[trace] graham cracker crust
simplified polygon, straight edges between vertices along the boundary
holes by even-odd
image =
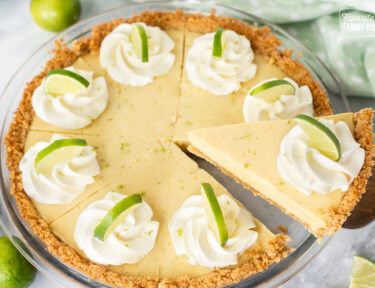
[[[354,114],[354,136],[357,141],[365,151],[365,160],[359,174],[354,180],[337,209],[333,209],[329,211],[326,221],[326,227],[315,230],[307,223],[293,214],[286,210],[277,203],[267,197],[249,185],[227,170],[218,163],[208,157],[196,148],[190,145],[187,149],[192,153],[208,161],[220,169],[223,173],[228,175],[246,188],[252,191],[254,194],[263,198],[277,207],[286,214],[301,223],[321,241],[324,235],[331,235],[338,231],[349,216],[365,192],[368,179],[370,177],[373,164],[374,150],[374,134],[372,130],[372,123],[374,111],[370,108],[366,108]]]
[[[6,147],[7,157],[7,165],[10,172],[11,187],[10,192],[15,198],[21,215],[28,223],[33,232],[44,242],[49,252],[67,264],[84,273],[93,279],[117,287],[216,287],[237,282],[251,275],[262,271],[272,264],[278,262],[287,255],[291,248],[286,246],[290,237],[280,234],[276,235],[265,251],[253,251],[254,260],[239,267],[216,269],[210,274],[199,278],[163,279],[125,275],[110,271],[105,266],[96,264],[78,255],[75,250],[58,239],[38,211],[31,200],[23,190],[22,177],[19,167],[19,163],[24,153],[24,146],[34,115],[31,100],[34,91],[41,83],[46,74],[52,69],[63,68],[71,65],[81,56],[91,53],[98,54],[102,40],[116,27],[122,23],[144,22],[149,25],[158,26],[164,29],[186,29],[197,32],[213,32],[219,27],[232,30],[244,35],[251,41],[254,51],[268,58],[270,62],[279,66],[286,74],[300,85],[307,85],[312,93],[315,112],[318,116],[328,115],[332,113],[326,93],[304,65],[292,58],[293,51],[288,49],[281,51],[276,49],[282,42],[272,33],[269,27],[254,27],[247,23],[241,22],[233,18],[215,15],[215,11],[209,16],[194,14],[188,15],[181,11],[177,10],[173,12],[151,12],[147,11],[127,19],[116,19],[111,22],[99,24],[93,27],[91,36],[74,41],[71,49],[65,45],[58,42],[55,43],[56,47],[53,51],[53,57],[46,63],[43,71],[32,79],[26,86],[23,96],[4,142]],[[342,218],[336,220],[340,223],[347,213],[343,210],[340,214]],[[356,131],[357,135],[361,135],[361,131]],[[359,124],[363,119],[358,117]],[[366,160],[370,159],[368,154]]]

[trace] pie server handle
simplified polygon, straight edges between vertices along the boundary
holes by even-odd
[[[351,229],[357,229],[365,226],[371,222],[375,219],[375,165],[372,170],[372,176],[368,180],[367,188],[367,192],[363,195],[361,199],[351,214],[343,225],[344,228]]]

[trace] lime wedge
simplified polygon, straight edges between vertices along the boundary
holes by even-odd
[[[142,62],[148,62],[149,60],[148,43],[148,39],[146,31],[144,27],[141,23],[135,23],[132,25],[131,32],[131,43],[132,41],[134,51],[138,57],[142,59]]]
[[[54,69],[49,71],[45,78],[44,87],[47,93],[55,96],[59,95],[72,94],[76,94],[86,89],[89,85],[89,81],[80,75],[76,73],[69,70],[61,69]]]
[[[34,160],[36,172],[39,173],[46,173],[50,171],[55,165],[66,162],[78,156],[82,151],[83,147],[87,146],[87,142],[83,139],[72,138],[68,139],[60,139],[55,141],[40,151],[39,151]]]
[[[303,129],[307,134],[309,138],[309,144],[314,148],[318,150],[323,154],[331,159],[335,161],[339,161],[341,154],[341,149],[339,141],[334,133],[326,126],[317,120],[310,116],[302,114],[300,114],[295,117],[298,123]]]
[[[217,28],[217,30],[215,34],[214,35],[213,47],[212,56],[219,57],[219,58],[222,57],[223,50],[224,44],[224,37],[223,33],[225,30],[221,28]]]
[[[263,100],[268,103],[271,103],[277,101],[283,95],[291,95],[295,94],[295,87],[289,82],[285,80],[270,80],[252,89],[249,93],[250,95]]]
[[[202,183],[202,195],[203,205],[205,209],[209,227],[215,232],[220,242],[220,246],[224,246],[228,239],[228,233],[226,225],[222,211],[219,203],[211,185],[208,183]]]
[[[102,220],[96,227],[94,231],[94,236],[100,240],[104,242],[112,231],[120,224],[125,220],[128,215],[142,203],[142,197],[140,193],[136,193],[128,196],[123,199],[114,205],[108,212]]]
[[[375,263],[374,263],[367,259],[356,255],[355,254],[354,258],[351,278],[350,287],[351,288],[366,288],[375,287]]]

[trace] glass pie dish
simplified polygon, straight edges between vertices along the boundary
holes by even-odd
[[[326,90],[331,102],[332,107],[336,113],[351,111],[346,97],[338,81],[332,72],[312,52],[296,39],[279,27],[265,20],[245,12],[222,5],[209,2],[189,1],[153,1],[149,2],[128,4],[118,8],[104,12],[80,22],[55,37],[39,48],[18,70],[7,85],[0,99],[0,110],[1,138],[4,139],[13,117],[13,112],[17,109],[25,84],[37,73],[41,63],[45,63],[50,57],[49,51],[54,48],[53,42],[62,37],[65,43],[70,44],[77,38],[91,34],[90,27],[101,22],[108,22],[115,18],[126,18],[146,10],[171,11],[178,9],[182,10],[186,13],[194,13],[209,14],[213,8],[217,14],[236,18],[254,25],[262,26],[267,24],[282,41],[281,49],[292,49],[296,51],[293,56],[309,68],[313,76]],[[259,285],[263,287],[277,287],[301,271],[329,242],[330,238],[325,238],[322,244],[317,244],[317,239],[298,223],[264,200],[249,193],[240,185],[222,174],[215,168],[203,160],[195,159],[199,165],[210,173],[232,193],[234,197],[241,201],[259,220],[275,232],[277,231],[276,225],[280,224],[288,229],[288,234],[292,239],[290,245],[296,250],[279,263],[271,266],[263,272],[252,276],[235,285],[237,287],[251,287]],[[93,287],[107,287],[106,285],[91,279],[47,252],[45,244],[35,236],[26,222],[20,215],[14,198],[9,192],[10,183],[8,170],[5,164],[6,158],[6,151],[2,140],[0,146],[2,156],[0,170],[0,224],[6,233],[25,257],[31,262],[43,273],[65,287],[72,287],[76,285],[81,285]]]

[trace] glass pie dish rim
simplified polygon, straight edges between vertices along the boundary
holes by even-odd
[[[3,176],[4,158],[2,158],[0,167],[1,177],[0,182],[1,196],[1,215],[7,219],[0,219],[0,225],[4,230],[8,236],[16,235],[22,237],[24,243],[26,243],[26,248],[17,241],[12,238],[11,239],[24,256],[36,266],[44,274],[58,282],[65,284],[71,282],[65,282],[67,277],[67,281],[73,281],[85,285],[95,285],[92,287],[103,287],[103,284],[92,280],[84,274],[79,272],[73,268],[60,261],[45,250],[43,242],[35,236],[27,226],[25,221],[13,209],[9,194],[6,190]],[[17,80],[17,75],[22,72],[22,67],[31,61],[39,51],[48,46],[56,40],[63,36],[68,37],[69,33],[78,28],[83,27],[101,16],[106,15],[129,8],[136,7],[160,5],[160,10],[166,9],[163,5],[171,4],[188,13],[194,12],[205,13],[197,10],[202,5],[218,8],[218,10],[229,10],[239,13],[252,20],[267,24],[273,29],[283,33],[310,53],[319,64],[323,66],[336,83],[339,94],[344,103],[345,109],[351,111],[345,94],[337,78],[329,69],[312,51],[283,29],[276,25],[262,18],[229,6],[212,2],[199,3],[199,1],[189,0],[179,1],[154,1],[139,3],[126,4],[122,6],[102,12],[81,21],[46,42],[29,57],[26,60],[15,73],[5,87],[0,99],[0,103],[8,104],[7,108],[14,104],[15,99],[9,103],[5,102],[10,100],[4,97],[10,93],[8,90],[12,83]],[[299,247],[292,254],[287,257],[289,265],[281,270],[275,275],[260,282],[254,282],[252,283],[264,287],[275,287],[284,283],[294,276],[316,257],[319,252],[329,243],[331,237],[325,238],[322,244],[317,244],[314,236],[310,235],[304,244],[309,247]],[[7,121],[12,111],[10,108],[6,115],[0,115],[2,124],[1,134],[2,138],[6,135],[7,129]],[[258,278],[263,272],[242,280],[238,286],[249,284],[246,280]],[[194,3],[195,9],[189,10],[178,6],[186,5]],[[86,31],[69,40],[68,43],[90,32]],[[1,147],[1,152],[4,153],[5,149],[2,140]],[[282,265],[283,262],[274,265]],[[265,271],[272,269],[271,267]]]

